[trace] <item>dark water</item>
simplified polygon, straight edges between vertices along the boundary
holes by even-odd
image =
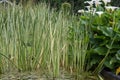
[[[35,74],[37,73],[30,72],[32,73],[28,72],[30,73],[13,73],[3,74],[0,76],[0,80],[76,80],[73,78],[68,77],[64,78],[66,77],[55,78],[44,75],[39,75],[39,73]]]
[[[47,74],[42,73],[39,71],[34,72],[36,71],[32,72],[23,72],[25,73],[21,72],[23,73],[15,72],[11,72],[3,74],[0,75],[0,80],[97,80],[92,78],[91,79],[81,75],[79,75],[79,78],[76,78],[72,76],[69,74],[61,74],[61,76],[57,78],[54,78]]]

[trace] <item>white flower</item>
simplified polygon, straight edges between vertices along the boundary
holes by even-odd
[[[91,13],[92,11],[91,10],[87,11],[89,10],[85,10],[81,9],[82,10],[78,10],[78,13]]]
[[[82,9],[77,11],[79,12],[77,13],[82,13],[86,12]]]
[[[97,6],[103,3],[99,1],[101,0],[93,0],[91,1],[86,1],[83,3],[87,3],[91,6],[93,6],[94,3],[96,7]]]
[[[86,1],[83,3],[88,3],[91,7],[93,5],[93,1]]]
[[[102,0],[105,4],[106,6],[108,2],[109,3],[112,1],[110,0]]]
[[[105,6],[106,10],[110,10],[114,11],[114,10],[119,8],[120,7],[110,6]]]
[[[95,5],[97,6],[103,3],[99,1],[95,1]]]
[[[98,12],[94,12],[100,16],[105,12],[102,11],[96,11]]]
[[[101,0],[92,0],[93,3],[98,4],[102,4]]]
[[[88,10],[89,12],[91,7],[91,6],[85,6]]]
[[[84,10],[84,13],[90,13],[94,15],[96,11],[96,8],[92,8],[91,10]]]
[[[85,11],[85,13],[90,13],[92,11]]]

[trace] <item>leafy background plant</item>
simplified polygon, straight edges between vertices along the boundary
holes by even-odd
[[[80,9],[83,9],[85,5],[83,3],[88,0],[26,0],[28,1],[24,0],[10,0],[12,1],[16,1],[17,4],[22,3],[22,4],[27,5],[27,2],[32,1],[32,3],[38,4],[40,2],[45,2],[51,6],[53,8],[57,8],[57,10],[62,8],[61,7],[62,3],[67,2],[71,4],[72,5],[71,8],[72,6],[72,11],[75,12],[76,12]],[[119,5],[120,1],[119,0],[113,1],[115,0],[110,0],[112,1],[111,4],[115,6],[120,6],[120,3]]]
[[[89,68],[89,69],[94,70],[94,69],[97,70],[98,69],[98,71],[97,72],[101,71],[99,69],[97,68],[100,68],[95,66],[99,65],[102,60],[105,59],[103,63],[103,65],[100,69],[102,69],[102,67],[107,67],[113,71],[114,73],[117,67],[119,67],[120,63],[119,62],[119,56],[118,58],[120,46],[119,44],[120,42],[120,36],[118,35],[120,35],[119,31],[120,33],[120,29],[119,25],[120,27],[119,21],[120,17],[119,16],[120,11],[118,10],[114,12],[106,12],[100,16],[96,15],[93,17],[92,18],[91,27],[90,42],[89,46],[90,44],[90,49],[89,49],[87,54],[89,55],[86,57],[90,58],[88,59],[90,67]]]

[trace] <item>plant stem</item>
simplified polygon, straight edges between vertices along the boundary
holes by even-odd
[[[117,35],[114,36],[109,49],[108,50],[105,56],[95,69],[93,72],[95,75],[99,73],[99,72],[103,66],[105,61],[109,54],[112,46]]]

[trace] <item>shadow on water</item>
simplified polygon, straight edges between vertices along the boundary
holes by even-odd
[[[15,71],[13,72],[5,73],[0,75],[0,80],[96,80],[96,79],[88,77],[81,75],[76,76],[72,74],[71,76],[70,73],[62,73],[61,72],[60,77],[54,78],[50,76],[52,75],[48,73],[47,75],[46,73],[39,71],[25,72],[19,72]]]

